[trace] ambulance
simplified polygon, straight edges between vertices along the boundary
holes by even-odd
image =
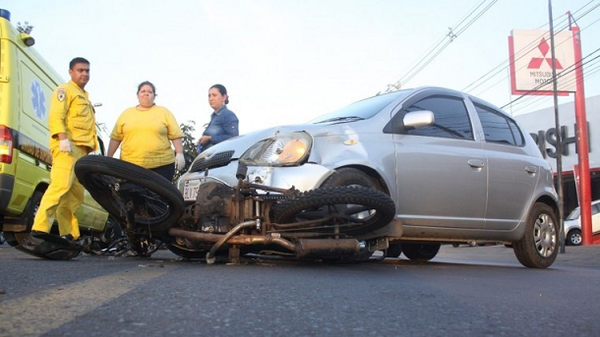
[[[30,28],[19,25],[15,28],[10,21],[10,12],[0,8],[0,228],[9,244],[15,247],[30,232],[34,217],[42,197],[50,182],[50,171],[52,160],[49,145],[48,112],[51,94],[56,87],[65,82],[58,74],[32,47],[35,42],[30,33]],[[86,191],[83,204],[76,213],[82,234],[105,235],[107,230],[111,225],[107,213]],[[104,153],[102,147],[96,154]],[[58,231],[55,223],[52,231]]]

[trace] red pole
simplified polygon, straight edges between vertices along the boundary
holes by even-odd
[[[584,82],[582,63],[581,40],[580,31],[579,27],[570,27],[573,34],[576,82],[575,102],[576,130],[580,183],[580,218],[582,229],[583,245],[590,245],[593,243],[592,234],[591,211],[591,185],[589,163],[589,154],[588,139],[587,122],[585,105]]]

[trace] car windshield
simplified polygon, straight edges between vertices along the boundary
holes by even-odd
[[[393,101],[401,97],[407,96],[413,90],[402,90],[394,92],[380,95],[365,99],[329,113],[320,116],[308,122],[313,124],[332,122],[346,122],[367,119],[372,117]]]
[[[571,220],[579,218],[580,214],[580,209],[581,208],[577,207],[569,214],[566,220]]]

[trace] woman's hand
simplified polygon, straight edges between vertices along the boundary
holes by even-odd
[[[176,170],[180,171],[181,170],[185,167],[185,158],[183,154],[184,153],[177,153],[175,159],[176,159],[175,166]]]
[[[205,145],[209,143],[211,141],[212,137],[208,135],[205,135],[200,138],[200,143],[201,145]]]

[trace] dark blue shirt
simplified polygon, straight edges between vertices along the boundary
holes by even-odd
[[[238,127],[239,123],[237,116],[224,105],[223,106],[211,114],[211,120],[202,135],[206,135],[211,136],[211,140],[209,143],[202,146],[202,152],[212,146],[225,140],[239,135]]]

